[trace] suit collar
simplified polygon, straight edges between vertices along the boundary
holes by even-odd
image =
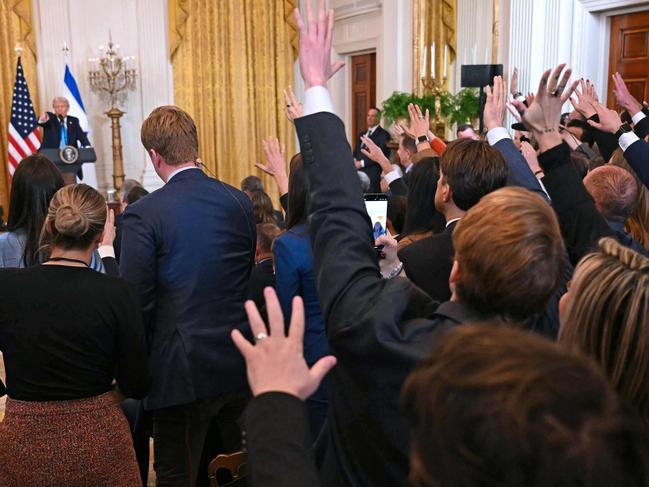
[[[179,170],[173,172],[167,180],[167,184],[187,179],[198,178],[205,175],[202,170],[197,167],[191,167],[183,168]]]
[[[483,321],[489,317],[484,316],[465,303],[457,301],[446,301],[448,302],[441,303],[435,312],[434,315],[459,323],[466,323]]]

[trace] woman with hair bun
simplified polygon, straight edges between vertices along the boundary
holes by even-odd
[[[560,322],[559,343],[578,349],[595,359],[600,365],[619,394],[635,407],[644,420],[649,424],[649,323],[649,259],[609,238],[600,239],[598,250],[585,256],[576,267],[568,292],[562,298],[560,304]]]
[[[101,241],[107,214],[105,200],[95,189],[83,184],[64,186],[55,193],[50,203],[41,234],[41,247],[49,258],[42,264],[23,269],[0,269],[0,349],[4,357],[7,379],[6,393],[8,397],[4,421],[0,425],[0,477],[2,485],[78,485],[133,486],[141,483],[128,425],[120,407],[121,397],[143,398],[149,387],[146,344],[140,309],[134,294],[125,281],[90,270],[89,265],[93,252]]]

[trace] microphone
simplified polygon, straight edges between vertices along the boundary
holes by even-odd
[[[64,122],[64,117],[62,115],[58,115],[59,120],[61,124]]]

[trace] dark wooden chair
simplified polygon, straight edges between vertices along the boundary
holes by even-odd
[[[221,454],[215,457],[210,463],[208,467],[208,479],[209,477],[211,487],[226,487],[221,485],[218,483],[217,474],[218,470],[224,469],[230,472],[232,476],[232,481],[226,485],[246,485],[239,480],[243,481],[244,475],[245,475],[244,468],[247,462],[247,453],[242,451],[231,454]]]

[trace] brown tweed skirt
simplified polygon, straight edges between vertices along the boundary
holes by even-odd
[[[111,392],[94,397],[78,400],[42,402],[7,400],[5,417],[0,426],[0,487],[25,487],[32,486],[65,487],[108,486],[125,487],[142,486],[128,424],[117,400]]]

